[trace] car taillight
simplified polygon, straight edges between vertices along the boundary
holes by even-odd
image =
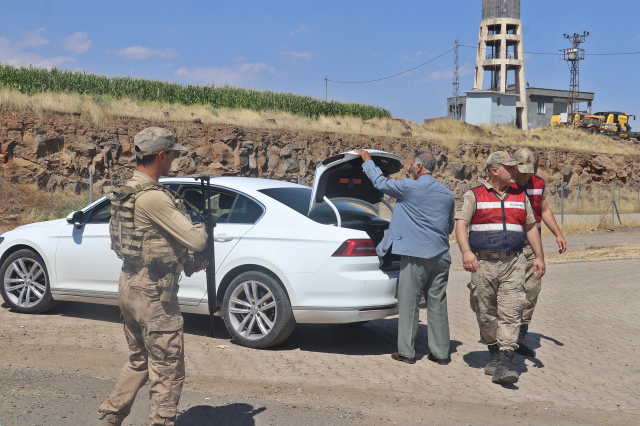
[[[363,239],[361,240],[347,240],[334,252],[333,257],[358,256],[375,256],[377,255],[375,246],[371,239]]]
[[[349,178],[339,178],[339,183],[342,184],[349,184],[351,179]],[[362,184],[362,179],[353,179],[353,184],[359,185]]]

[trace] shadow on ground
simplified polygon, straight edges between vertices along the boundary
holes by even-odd
[[[290,337],[284,343],[273,348],[278,351],[302,350],[303,351],[349,355],[377,355],[390,354],[397,351],[397,336],[398,318],[386,318],[363,323],[345,324],[298,324]],[[62,301],[45,315],[64,316],[74,318],[95,320],[121,324],[122,320],[118,306],[93,304],[89,303]],[[199,336],[210,336],[209,316],[184,313],[184,333]],[[420,323],[416,340],[416,358],[420,359],[429,352],[427,324]],[[223,339],[231,339],[231,336],[226,329],[222,318],[216,316],[216,338]],[[449,353],[454,353],[462,343],[452,339]]]
[[[299,350],[303,351],[349,355],[377,355],[390,354],[397,351],[397,334],[398,318],[393,318],[376,320],[365,323],[349,324],[298,324],[289,339],[273,349],[280,351]],[[428,341],[427,325],[420,323],[416,340],[416,358],[420,359],[429,352]],[[450,353],[456,352],[462,342],[451,340]]]
[[[484,351],[474,351],[466,354],[462,357],[469,367],[479,369],[483,369],[490,360],[489,350]],[[534,368],[544,368],[544,364],[537,358],[527,358],[515,353],[512,365],[513,365],[514,370],[521,374],[527,372],[529,367],[524,361],[529,361],[534,365],[530,365]]]
[[[227,405],[218,407],[214,407],[206,405],[195,406],[178,415],[176,423],[177,426],[207,426],[211,425],[222,426],[253,426],[256,424],[254,416],[266,410],[266,406],[255,409],[252,405],[241,403],[234,403]]]

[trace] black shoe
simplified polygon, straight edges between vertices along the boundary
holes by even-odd
[[[443,359],[437,358],[430,353],[427,355],[427,359],[440,365],[447,365],[451,362],[451,358],[449,357],[445,359]]]
[[[415,357],[411,358],[409,358],[401,355],[400,356],[398,352],[395,352],[391,354],[392,359],[410,364],[415,364],[416,360],[416,358]]]
[[[499,350],[498,346],[494,344],[495,345],[489,345],[488,347],[490,354],[491,358],[490,362],[486,365],[483,372],[487,375],[493,376],[497,367],[499,364]]]
[[[526,336],[528,332],[528,324],[524,325],[521,325],[518,339],[517,343],[519,346],[519,348],[515,350],[515,352],[526,357],[536,357],[536,351],[530,347],[526,339]]]
[[[492,377],[492,381],[495,383],[514,383],[518,382],[519,378],[519,374],[513,370],[512,366],[512,362],[514,355],[514,351],[510,350],[499,350],[499,364],[496,369],[494,374]]]

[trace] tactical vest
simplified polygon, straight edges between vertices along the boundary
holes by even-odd
[[[536,175],[531,174],[529,180],[527,184],[524,188],[526,191],[527,197],[529,198],[536,222],[538,229],[541,233],[542,215],[542,211],[541,206],[542,200],[542,196],[546,185],[544,180]],[[515,184],[511,185],[513,187],[519,185]]]
[[[131,187],[127,186],[111,187],[106,195],[111,202],[111,216],[109,224],[111,241],[111,247],[120,259],[141,266],[148,266],[152,259],[159,259],[164,263],[177,262],[184,265],[192,255],[187,249],[167,233],[161,230],[155,229],[148,231],[140,231],[135,228],[134,215],[136,199],[143,191],[158,190],[165,192],[173,201],[178,209],[189,219],[181,199],[174,196],[161,185],[155,182],[148,182]]]
[[[525,191],[519,187],[514,188],[510,187],[504,199],[500,200],[495,192],[483,185],[472,189],[476,199],[476,211],[470,223],[469,230],[469,242],[471,250],[475,252],[486,251],[500,251],[505,252],[522,251],[526,235],[524,231],[524,226],[526,222],[526,198]]]

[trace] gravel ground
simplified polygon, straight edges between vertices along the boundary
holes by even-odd
[[[479,372],[485,355],[473,339],[478,334],[469,315],[464,286],[458,284],[468,277],[460,268],[460,252],[455,244],[452,248],[455,285],[450,286],[450,315],[454,361],[445,368],[421,359],[414,367],[391,361],[388,356],[395,344],[395,319],[378,320],[360,328],[316,325],[300,325],[287,343],[270,351],[254,351],[234,345],[224,332],[216,339],[206,338],[207,328],[202,316],[185,315],[185,333],[188,375],[179,408],[178,425],[389,425],[393,424],[488,425],[540,424],[559,425],[579,424],[600,425],[640,424],[640,407],[635,356],[608,356],[593,333],[614,333],[616,322],[603,314],[624,308],[626,322],[635,322],[638,301],[620,307],[620,299],[613,299],[596,323],[588,317],[578,318],[582,305],[577,305],[568,317],[576,316],[576,323],[553,324],[553,298],[568,306],[572,302],[563,283],[581,271],[576,263],[552,265],[535,327],[541,361],[518,360],[517,367],[524,375],[518,389],[501,389]],[[0,308],[0,332],[2,355],[0,362],[0,425],[94,425],[98,408],[112,389],[126,356],[118,307],[64,301],[46,315],[22,315]],[[619,228],[611,232],[567,236],[569,250],[582,250],[587,247],[640,242],[640,228]],[[148,425],[148,388],[141,389],[125,425]],[[605,271],[583,272],[581,285],[598,288],[598,281],[586,282],[590,274],[611,275],[622,268],[632,268],[637,277],[637,260],[602,262],[610,267]],[[561,385],[589,404],[560,405],[551,397]],[[628,283],[618,285],[613,281],[610,294],[617,288],[634,298]],[[597,406],[607,388],[611,393],[611,406]],[[420,331],[418,349],[425,353],[425,330]],[[544,237],[545,250],[554,250],[554,237]],[[596,374],[627,371],[602,380]],[[530,388],[533,383],[544,383],[547,387]],[[603,360],[616,364],[603,368]],[[585,342],[594,352],[582,350]],[[225,349],[215,348],[222,343],[230,346]],[[624,368],[618,358],[630,364]],[[624,326],[637,329],[637,323]]]

